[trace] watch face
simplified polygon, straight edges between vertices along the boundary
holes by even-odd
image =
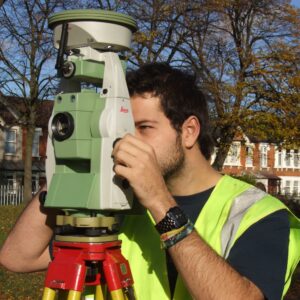
[[[165,217],[157,224],[155,226],[159,233],[161,234],[181,227],[186,224],[188,220],[183,211],[177,206],[176,207],[172,207],[167,213]]]
[[[175,227],[178,228],[186,224],[187,222],[187,218],[182,210],[178,207],[174,207],[170,209],[169,213],[171,218],[174,222]]]

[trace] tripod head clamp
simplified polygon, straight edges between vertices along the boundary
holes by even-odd
[[[94,10],[72,10],[58,13],[49,18],[49,27],[54,30],[54,44],[58,51],[56,66],[61,81],[58,94],[56,96],[52,115],[49,122],[49,133],[47,149],[46,171],[48,190],[45,202],[45,207],[58,207],[68,212],[81,211],[126,210],[132,208],[133,194],[131,189],[125,181],[114,175],[111,155],[114,139],[121,137],[127,132],[134,133],[134,125],[125,77],[126,62],[121,58],[117,52],[129,50],[132,33],[136,30],[136,23],[131,17],[110,11]]]

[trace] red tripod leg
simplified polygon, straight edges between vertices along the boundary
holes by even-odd
[[[52,289],[70,290],[82,292],[84,285],[86,272],[86,268],[85,263],[83,259],[83,249],[58,247],[55,250],[55,258],[49,265],[45,281],[45,287]]]
[[[133,280],[131,272],[128,261],[124,258],[119,247],[115,249],[107,249],[105,258],[103,263],[103,267],[105,278],[108,288],[111,294],[115,291],[125,289],[130,289],[133,284]]]

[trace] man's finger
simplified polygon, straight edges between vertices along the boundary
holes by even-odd
[[[123,138],[118,137],[120,138],[116,138],[113,143],[112,148],[114,149],[116,144]]]

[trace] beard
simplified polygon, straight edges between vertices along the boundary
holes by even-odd
[[[181,135],[179,134],[178,133],[175,144],[170,147],[167,152],[164,159],[161,162],[160,166],[163,177],[166,183],[170,180],[176,177],[180,174],[184,167],[185,159],[184,151],[181,142]]]

